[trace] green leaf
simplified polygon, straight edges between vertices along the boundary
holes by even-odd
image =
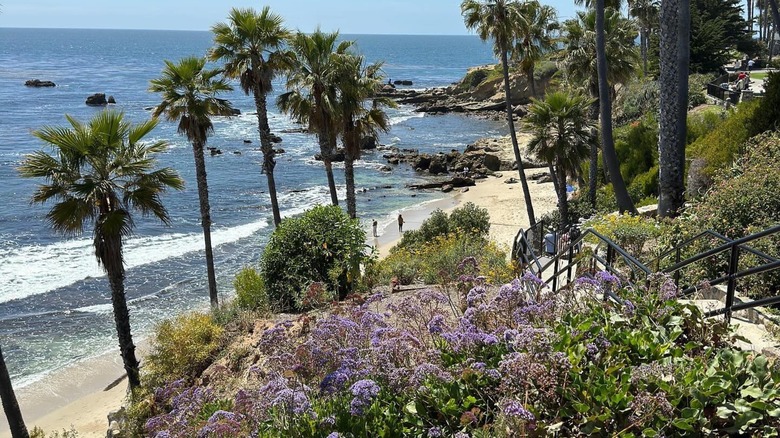
[[[750,387],[743,388],[740,392],[741,397],[749,397],[758,398],[762,397],[763,393],[763,391],[759,388],[755,386],[748,386]]]
[[[686,431],[694,431],[694,430],[693,426],[689,423],[689,420],[681,419],[683,418],[679,418],[672,421],[672,425],[677,428]]]
[[[657,432],[654,430],[649,428],[642,430],[642,435],[645,437],[651,437],[649,438],[655,437],[657,436]]]
[[[405,405],[404,410],[406,412],[413,415],[417,415],[418,411],[415,405],[415,401],[411,401]]]
[[[716,412],[716,416],[722,419],[727,419],[731,417],[736,411],[733,409],[727,406],[719,406]]]

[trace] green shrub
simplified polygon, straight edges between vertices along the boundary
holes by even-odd
[[[614,119],[618,125],[632,122],[641,118],[647,115],[654,116],[658,113],[660,97],[660,90],[657,81],[646,78],[637,78],[623,86],[618,93],[616,101],[614,105]]]
[[[270,311],[270,305],[268,296],[263,279],[259,272],[253,268],[249,267],[244,267],[236,276],[234,280],[234,285],[236,292],[236,296],[235,303],[239,308],[247,310],[255,310],[265,312]]]
[[[452,234],[445,236],[439,236],[434,241],[423,247],[417,256],[420,262],[420,274],[425,284],[439,284],[455,282],[462,273],[458,267],[467,257],[474,257],[481,273],[492,283],[511,280],[511,270],[506,261],[506,252],[498,248],[496,244],[482,237],[465,234]]]
[[[687,144],[690,144],[712,131],[725,120],[728,114],[727,110],[718,106],[713,106],[702,111],[695,112],[689,115],[687,121]]]
[[[770,130],[776,130],[780,129],[780,73],[776,72],[770,72],[765,81],[765,93],[759,104],[752,121],[750,128],[751,135],[755,135]]]
[[[714,80],[716,76],[712,74],[700,74],[696,73],[689,76],[689,83],[688,104],[690,109],[706,103],[707,102],[706,95],[706,88],[707,84]]]
[[[677,230],[670,240],[682,241],[705,230],[713,230],[734,240],[762,230],[780,223],[780,174],[777,170],[780,166],[780,134],[760,135],[747,143],[746,154],[737,160],[733,167],[723,169],[717,174],[709,191],[689,208],[684,217],[679,220]],[[776,293],[780,280],[780,272],[776,271],[739,280],[739,291],[752,297],[762,297]],[[717,257],[709,258],[686,271],[686,280],[692,284],[707,279],[713,279],[725,275],[729,256],[724,253]],[[780,236],[763,238],[748,245],[775,257],[780,256]],[[699,241],[686,250],[683,258],[719,245],[719,241]],[[755,256],[743,251],[740,256],[739,268],[743,270],[761,264]]]
[[[709,133],[699,138],[687,147],[686,153],[687,159],[703,159],[703,165],[700,169],[701,175],[691,175],[689,170],[689,178],[706,181],[710,179],[718,170],[730,167],[743,148],[745,143],[750,137],[750,126],[759,103],[759,101],[750,101],[739,104],[735,110],[731,111],[726,120]]]
[[[307,309],[304,302],[309,286],[313,283],[320,282],[333,294],[332,299],[343,299],[358,282],[360,275],[360,266],[369,257],[364,253],[366,236],[356,219],[352,219],[337,206],[316,206],[299,217],[285,219],[274,231],[261,258],[261,273],[271,305],[283,310],[303,311]]]
[[[221,344],[222,328],[215,323],[211,315],[200,313],[190,313],[163,322],[156,328],[151,345],[151,352],[145,362],[142,379],[145,385],[151,387],[159,386],[177,379],[193,379],[209,366]]]
[[[394,278],[400,285],[409,285],[419,278],[421,270],[421,259],[408,249],[402,248],[392,252],[388,256],[369,267],[366,272],[366,276],[372,279],[372,283],[376,285],[388,285]]]
[[[60,432],[54,431],[47,435],[45,431],[41,428],[36,426],[31,430],[29,432],[29,438],[78,438],[79,434],[72,425],[69,431],[64,429]]]
[[[489,215],[486,209],[481,208],[470,202],[466,202],[463,206],[452,211],[449,218],[450,222],[450,231],[459,230],[464,233],[479,236],[487,236],[489,232],[490,226]]]
[[[470,202],[468,202],[461,207],[454,209],[449,216],[440,209],[435,210],[421,225],[417,230],[405,232],[401,240],[394,250],[405,248],[417,248],[438,237],[457,232],[484,237],[488,235],[490,226],[489,217],[486,209],[481,208]]]
[[[655,246],[653,242],[661,233],[661,229],[659,225],[655,220],[636,215],[634,216],[627,214],[623,215],[609,214],[608,215],[597,217],[590,220],[585,225],[592,228],[601,234],[613,241],[637,259],[647,259],[646,244],[648,252]]]

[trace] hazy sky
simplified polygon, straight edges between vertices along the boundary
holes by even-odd
[[[339,30],[343,33],[382,34],[467,34],[459,9],[460,0],[275,0],[257,1],[235,0],[226,1],[214,0],[1,0],[0,27],[82,28],[153,29],[189,30],[208,30],[211,25],[224,19],[231,7],[253,7],[260,10],[265,4],[284,17],[289,27],[306,31],[313,30],[318,24],[325,30]],[[542,2],[556,7],[563,18],[572,17],[574,8],[573,0],[542,0]]]

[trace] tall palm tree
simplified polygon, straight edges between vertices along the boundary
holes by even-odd
[[[151,80],[150,91],[162,94],[162,100],[153,113],[155,117],[163,116],[170,121],[178,121],[178,132],[185,135],[192,145],[193,149],[202,225],[204,235],[210,303],[213,308],[219,307],[211,239],[211,219],[204,151],[209,134],[213,131],[212,116],[232,116],[232,106],[225,100],[216,97],[218,93],[231,91],[232,87],[223,79],[219,77],[221,70],[205,68],[205,58],[186,57],[175,64],[166,60],[161,78]]]
[[[345,150],[345,174],[347,210],[350,217],[357,218],[354,170],[354,162],[361,156],[361,144],[364,138],[369,137],[376,138],[379,131],[387,132],[390,128],[389,119],[383,107],[396,107],[395,102],[388,98],[378,97],[374,94],[382,87],[381,63],[366,65],[364,57],[345,53],[340,60],[340,71],[336,80],[336,85],[339,96],[339,118],[343,126],[340,131]]]
[[[605,24],[605,0],[596,0],[595,6],[596,18],[596,54],[599,90],[602,157],[612,183],[619,211],[635,214],[636,210],[631,199],[628,194],[627,188],[621,174],[615,149],[612,128],[612,111],[609,82],[607,73],[608,69],[606,49]]]
[[[518,60],[520,69],[525,73],[529,83],[532,96],[536,96],[536,90],[534,76],[534,66],[545,54],[557,49],[556,33],[561,26],[556,18],[556,11],[552,6],[542,5],[536,0],[530,0],[521,4],[521,12],[516,23],[517,29],[516,40],[512,56]]]
[[[549,92],[543,100],[533,100],[528,110],[528,115],[524,121],[524,130],[533,135],[528,147],[530,153],[549,164],[556,171],[552,176],[557,182],[556,188],[560,213],[564,228],[569,224],[569,215],[566,185],[567,177],[576,175],[584,160],[588,158],[591,144],[597,141],[594,135],[593,122],[587,114],[592,100],[581,95],[574,95],[561,91]]]
[[[13,438],[30,438],[12,386],[9,373],[7,369],[1,347],[0,350],[0,403],[2,404],[7,421]]]
[[[659,151],[659,195],[658,212],[660,217],[676,216],[685,203],[684,190],[685,152],[687,131],[688,85],[690,42],[690,0],[662,0],[660,10],[660,37],[659,46],[660,50],[659,63],[660,72],[659,79],[660,90]]]
[[[169,216],[159,196],[168,189],[183,189],[183,182],[172,168],[155,169],[156,164],[155,155],[165,151],[169,145],[165,142],[142,143],[142,139],[158,125],[155,119],[135,125],[125,121],[122,113],[104,111],[95,116],[86,125],[66,115],[71,127],[45,127],[32,133],[53,149],[53,155],[42,151],[34,152],[26,157],[19,169],[23,177],[43,178],[46,182],[38,187],[32,198],[32,203],[56,202],[46,216],[48,221],[54,230],[65,235],[77,235],[92,222],[95,252],[98,262],[106,272],[110,286],[113,311],[121,354],[131,389],[139,385],[138,362],[136,358],[124,288],[123,240],[132,233],[134,226],[131,210],[137,210],[143,215],[153,215],[165,224],[169,224]]]
[[[464,0],[461,4],[461,11],[467,28],[475,30],[482,41],[492,40],[494,53],[500,60],[502,65],[504,84],[506,115],[514,153],[517,164],[530,225],[535,225],[536,221],[529,189],[519,148],[514,124],[509,77],[509,55],[512,51],[517,35],[517,24],[520,19],[521,7],[520,3],[514,0]]]
[[[582,84],[594,99],[591,108],[590,115],[595,120],[599,118],[603,104],[599,78],[597,40],[597,14],[595,9],[591,8],[589,10],[578,12],[576,19],[568,20],[564,23],[564,40],[565,46],[560,56],[562,69],[570,85]],[[639,59],[634,46],[636,31],[631,21],[623,18],[616,9],[608,8],[605,12],[604,30],[607,62],[606,66],[607,84],[612,84],[607,89],[606,102],[611,104],[615,84],[623,83],[631,78]],[[594,144],[591,148],[589,172],[589,197],[594,206],[597,186],[598,146]],[[619,172],[614,172],[606,166],[614,187],[626,187]],[[603,153],[604,163],[608,161],[608,153]],[[611,122],[607,124],[611,132]]]
[[[321,157],[325,167],[332,203],[338,206],[338,197],[332,167],[332,156],[335,151],[338,134],[337,107],[337,97],[334,83],[339,69],[338,58],[345,54],[354,43],[350,41],[339,41],[339,32],[325,33],[318,29],[312,35],[298,32],[288,40],[288,45],[294,55],[292,61],[286,84],[288,91],[280,95],[277,101],[279,108],[300,123],[307,125],[308,130],[317,134]]]
[[[209,59],[214,60],[221,60],[225,61],[224,74],[229,78],[238,78],[242,89],[246,95],[251,93],[254,99],[257,115],[258,128],[263,156],[263,171],[266,175],[274,222],[277,227],[281,221],[274,176],[275,156],[268,119],[267,96],[272,90],[272,81],[277,74],[287,67],[286,53],[283,49],[283,43],[289,36],[289,31],[283,27],[283,17],[271,12],[267,6],[259,13],[250,8],[243,9],[233,8],[230,12],[227,23],[215,24],[211,29],[214,36],[214,46],[209,52]]]
[[[646,77],[648,73],[648,60],[649,38],[650,33],[659,25],[659,4],[660,0],[633,0],[629,5],[629,14],[636,19],[639,28],[640,40],[640,49],[643,69],[643,73]]]

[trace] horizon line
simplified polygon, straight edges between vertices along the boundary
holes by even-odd
[[[97,27],[93,28],[77,27],[27,27],[5,26],[0,26],[0,29],[35,30],[95,30],[138,31],[150,31],[173,32],[211,32],[210,30],[182,29],[160,29],[138,28],[105,28]],[[424,33],[416,34],[394,33],[362,33],[342,32],[336,28],[340,35],[366,35],[389,36],[450,36],[477,37],[477,35],[471,34],[442,34]]]

